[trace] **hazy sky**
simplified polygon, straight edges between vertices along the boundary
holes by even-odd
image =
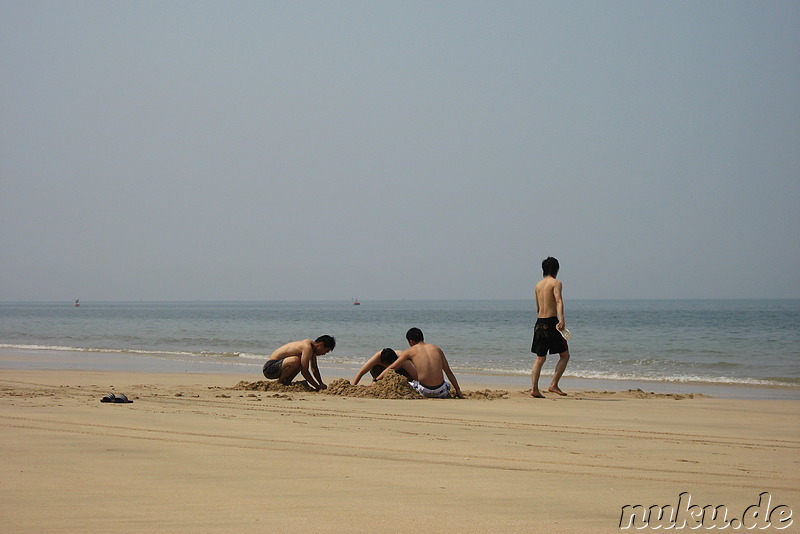
[[[443,299],[529,298],[548,254],[560,259],[566,298],[673,298],[800,297],[800,2],[792,1],[361,1],[61,1],[1,0],[0,19],[0,301],[32,300]]]

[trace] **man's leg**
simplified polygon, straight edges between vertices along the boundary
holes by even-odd
[[[531,396],[538,398],[545,398],[540,391],[538,385],[539,377],[540,379],[541,370],[546,360],[546,356],[537,356],[534,362],[531,375],[532,383]]]
[[[296,356],[289,356],[282,360],[281,372],[278,381],[281,384],[286,385],[290,385],[292,381],[300,371],[300,358]]]
[[[570,356],[569,352],[568,350],[560,354],[560,358],[556,365],[555,372],[550,386],[547,391],[555,393],[562,396],[566,396],[567,394],[560,390],[558,384],[567,366]]]

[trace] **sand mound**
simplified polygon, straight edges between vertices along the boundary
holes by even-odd
[[[508,397],[508,391],[502,390],[494,390],[484,389],[486,390],[470,391],[462,391],[464,398],[469,399],[477,399],[490,400],[503,399]]]
[[[683,394],[664,393],[646,392],[640,389],[631,389],[626,392],[628,396],[636,398],[670,398],[676,400],[692,399],[696,397],[706,397],[706,395],[693,393]]]
[[[313,391],[306,381],[298,381],[294,382],[290,385],[285,385],[281,384],[276,381],[263,381],[250,382],[241,381],[235,385],[232,389],[237,390],[260,391],[287,392],[304,392]]]
[[[681,400],[699,398],[708,398],[707,395],[696,393],[679,394],[671,393],[664,393],[646,392],[641,389],[628,389],[630,390],[617,392],[613,391],[587,391],[583,393],[588,395],[611,396],[616,396],[629,398],[644,399],[659,398],[663,399],[665,398],[677,400]]]
[[[346,379],[341,378],[333,380],[329,385],[327,389],[320,392],[329,395],[364,398],[395,399],[423,399],[408,383],[407,378],[391,370],[381,381],[373,383],[371,386],[353,385]],[[289,393],[296,392],[310,392],[315,391],[304,381],[297,381],[287,386],[272,380],[268,381],[262,380],[254,382],[241,381],[230,389],[237,390]],[[468,399],[493,400],[507,398],[509,392],[502,390],[487,390],[463,391],[464,397]],[[453,390],[450,397],[454,396]]]
[[[392,371],[391,370],[384,378],[370,386],[366,386],[352,385],[348,380],[340,378],[333,381],[322,393],[330,395],[367,398],[394,399],[418,399],[422,398],[417,392],[413,390],[404,377]]]
[[[371,387],[354,385],[347,380],[342,378],[334,380],[329,384],[327,389],[319,392],[330,395],[353,397],[391,399],[415,399],[422,398],[417,392],[412,389],[405,378],[394,372],[390,372],[379,382],[374,383]],[[266,381],[262,380],[255,382],[240,381],[232,389],[236,390],[280,392],[284,393],[295,392],[308,392],[314,390],[304,381],[297,381],[287,386],[274,381]]]

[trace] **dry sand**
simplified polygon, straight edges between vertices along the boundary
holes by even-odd
[[[283,387],[231,375],[137,374],[115,372],[0,370],[0,526],[3,532],[113,532],[117,533],[290,532],[535,532],[596,533],[617,532],[623,505],[677,505],[679,493],[688,492],[694,505],[725,505],[734,518],[769,491],[773,508],[782,503],[800,514],[800,431],[797,400],[718,400],[702,396],[651,394],[643,391],[571,393],[569,397],[534,399],[515,388],[488,390],[462,385],[468,399],[399,399],[391,392],[332,380],[327,393],[307,392],[302,385]],[[105,404],[99,400],[109,392],[127,394],[133,404]],[[785,532],[797,531],[800,519]]]

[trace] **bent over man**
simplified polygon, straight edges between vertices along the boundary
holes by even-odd
[[[268,379],[273,379],[284,385],[289,385],[299,372],[312,388],[317,391],[326,389],[328,387],[323,383],[317,363],[317,356],[325,355],[335,348],[335,338],[328,335],[323,335],[312,341],[308,339],[287,343],[273,352],[263,367],[263,374]]]

